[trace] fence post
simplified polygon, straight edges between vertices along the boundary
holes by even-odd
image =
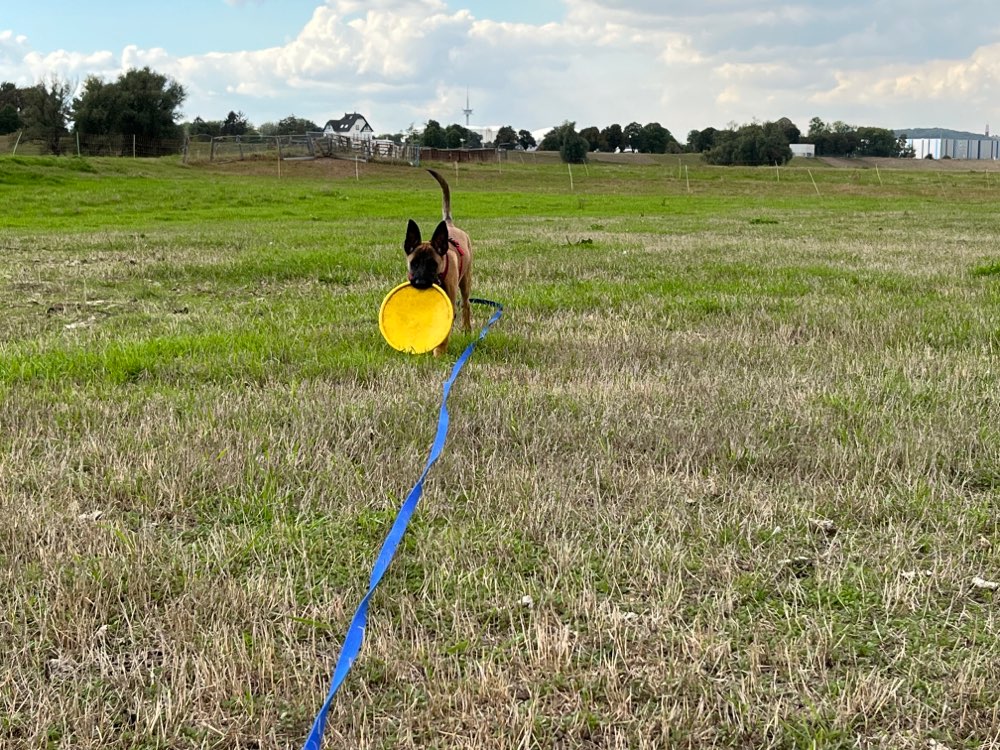
[[[215,143],[215,137],[211,137],[210,158],[210,162],[214,161]]]
[[[18,136],[15,142],[12,152],[12,156],[16,155],[16,151],[23,133],[23,130],[22,130],[18,132]]]
[[[137,158],[136,157],[136,136],[137,135],[133,134],[132,144],[133,148],[133,159]]]
[[[81,156],[80,139],[79,131],[76,131],[76,138],[77,154],[78,158]]]

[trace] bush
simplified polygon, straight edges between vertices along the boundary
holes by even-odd
[[[558,150],[563,162],[570,163],[585,163],[590,146],[589,142],[575,130],[575,122],[566,121],[561,125],[554,128],[545,135],[538,150]]]
[[[583,163],[587,162],[587,156],[590,146],[587,140],[577,133],[573,132],[566,137],[560,149],[560,155],[563,162],[568,163]]]

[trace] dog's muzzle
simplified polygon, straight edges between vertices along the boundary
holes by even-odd
[[[410,274],[409,280],[410,284],[416,288],[422,290],[430,288],[437,282],[437,278],[430,279],[423,277],[415,277]]]

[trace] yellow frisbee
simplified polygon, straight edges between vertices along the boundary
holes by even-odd
[[[388,344],[397,350],[417,354],[429,352],[443,342],[452,328],[454,316],[454,307],[446,292],[438,284],[422,291],[405,281],[390,291],[382,302],[379,313],[379,327]]]

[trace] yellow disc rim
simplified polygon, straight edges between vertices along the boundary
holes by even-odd
[[[404,282],[390,291],[383,300],[379,312],[379,328],[387,343],[398,351],[416,354],[425,353],[434,349],[446,339],[453,325],[454,307],[446,292],[438,285],[420,291],[408,282]]]

